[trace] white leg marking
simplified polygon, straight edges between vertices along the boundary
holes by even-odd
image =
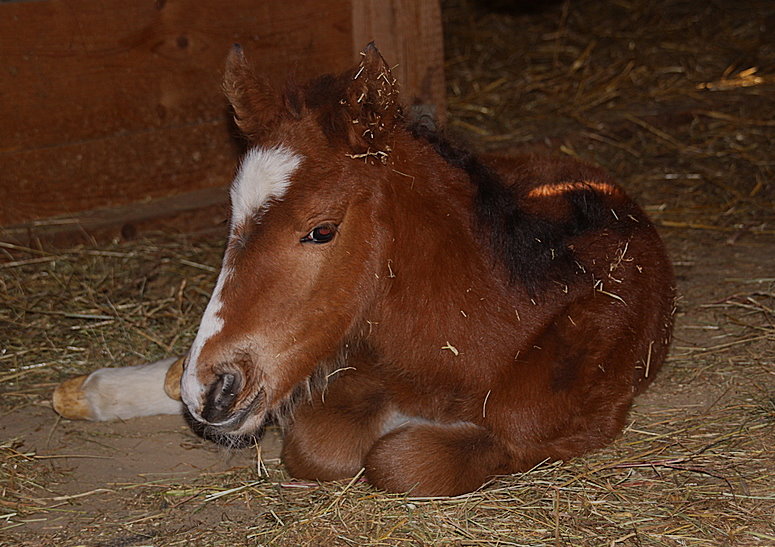
[[[398,411],[393,411],[386,416],[382,424],[380,432],[380,436],[384,436],[393,431],[409,425],[434,425],[453,428],[456,427],[475,425],[471,422],[464,421],[446,422],[437,422],[420,417],[408,415]]]
[[[93,372],[85,381],[82,388],[96,420],[102,421],[160,414],[177,414],[182,412],[183,407],[180,402],[168,397],[164,390],[164,382],[167,371],[177,358],[173,357],[153,363],[129,367],[105,368]]]

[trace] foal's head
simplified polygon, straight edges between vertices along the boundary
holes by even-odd
[[[337,77],[326,76],[278,94],[251,72],[240,49],[235,46],[227,62],[224,88],[235,112],[235,121],[251,144],[232,185],[230,232],[219,277],[187,359],[181,385],[181,396],[194,419],[207,425],[212,432],[233,436],[250,435],[262,426],[267,414],[287,402],[324,361],[333,360],[355,333],[376,290],[374,284],[377,259],[388,238],[379,217],[381,163],[388,160],[394,128],[400,119],[396,88],[388,67],[374,47],[367,48],[359,67]]]

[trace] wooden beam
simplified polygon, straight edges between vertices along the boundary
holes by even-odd
[[[139,203],[115,207],[97,209],[81,212],[72,217],[62,216],[44,219],[13,226],[0,227],[0,240],[26,247],[40,248],[59,247],[115,241],[131,240],[142,236],[149,232],[181,233],[210,235],[221,234],[226,237],[228,225],[228,189],[223,187],[202,189]],[[5,257],[0,255],[0,263]]]
[[[52,146],[153,129],[222,120],[225,104],[220,88],[223,62],[231,44],[239,41],[244,46],[258,72],[272,80],[284,82],[287,72],[313,73],[343,70],[352,64],[350,14],[341,10],[343,0],[317,0],[313,2],[257,2],[253,0],[230,0],[226,2],[202,2],[198,0],[141,1],[111,0],[51,0],[0,4],[0,66],[5,73],[0,81],[0,113],[4,126],[0,139],[0,151]],[[313,15],[317,24],[309,25]]]
[[[289,71],[304,74],[343,70],[352,64],[350,12],[342,9],[342,0],[317,0],[313,2],[198,1],[52,0],[0,4],[0,121],[0,226],[32,219],[168,196],[204,187],[229,184],[238,153],[228,137],[226,103],[220,88],[223,62],[232,42],[242,43],[257,71],[271,80],[283,83]]]
[[[393,75],[398,79],[405,104],[420,106],[443,122],[446,117],[443,40],[440,4],[435,0],[353,0],[353,50],[357,55],[367,43],[374,41],[385,59],[393,66]]]
[[[46,0],[31,2],[0,2],[0,226],[25,225],[42,218],[74,218],[91,209],[119,211],[124,207],[229,184],[240,153],[220,87],[225,57],[232,43],[241,43],[258,74],[281,86],[290,74],[300,77],[344,70],[358,61],[357,52],[374,39],[390,63],[397,63],[396,76],[401,80],[404,100],[438,105],[440,115],[444,113],[443,59],[439,5],[436,0],[300,0],[293,2],[238,0],[205,3],[198,0]]]

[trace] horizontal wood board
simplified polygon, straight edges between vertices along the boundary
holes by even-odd
[[[443,82],[440,19],[437,2],[316,0],[287,3],[234,0],[227,2],[88,0],[0,3],[0,226],[21,226],[37,219],[77,215],[83,211],[128,205],[229,184],[241,149],[234,135],[220,87],[224,59],[232,43],[241,43],[256,71],[278,86],[291,74],[303,76],[343,70],[356,62],[358,52],[369,40],[384,38],[383,54],[400,58],[395,75],[408,81],[403,87],[405,97],[418,96],[422,102],[438,101],[443,113]],[[429,37],[417,44],[416,64],[403,49],[404,43],[421,35]],[[404,68],[422,64],[412,72]]]

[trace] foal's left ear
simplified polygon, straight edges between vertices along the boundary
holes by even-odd
[[[370,152],[388,152],[390,132],[401,118],[401,110],[398,100],[399,90],[397,82],[393,76],[389,67],[372,41],[361,54],[361,62],[355,72],[347,90],[345,102],[352,122],[349,132],[350,143],[356,151],[365,153]]]

